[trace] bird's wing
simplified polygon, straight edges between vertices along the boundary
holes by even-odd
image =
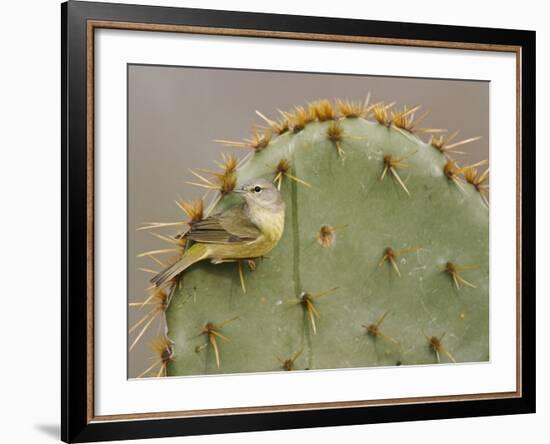
[[[244,212],[242,207],[237,207],[226,210],[222,213],[210,216],[203,220],[193,223],[189,231],[185,234],[185,238],[198,242],[207,243],[232,243],[247,242],[256,239],[261,233],[257,226],[253,224]]]

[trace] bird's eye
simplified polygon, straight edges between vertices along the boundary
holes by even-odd
[[[262,190],[260,186],[255,186],[253,190],[258,193]]]

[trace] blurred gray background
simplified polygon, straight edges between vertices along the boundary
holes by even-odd
[[[248,151],[223,147],[212,139],[240,140],[249,136],[252,126],[265,123],[255,114],[255,109],[272,118],[278,117],[276,109],[289,110],[294,106],[321,98],[363,100],[370,90],[373,101],[397,101],[396,107],[422,105],[419,115],[426,111],[430,112],[420,126],[461,131],[456,141],[482,135],[482,140],[462,147],[469,154],[455,157],[462,163],[473,163],[489,157],[489,83],[480,81],[427,79],[350,75],[282,72],[138,65],[129,65],[128,71],[128,302],[143,301],[147,296],[146,289],[152,276],[138,268],[160,268],[149,258],[136,258],[140,252],[162,248],[168,245],[145,231],[135,231],[145,222],[183,220],[183,215],[174,202],[178,195],[187,200],[202,197],[205,191],[184,183],[194,179],[188,168],[216,168],[214,161],[220,160],[222,151],[241,156]],[[155,320],[128,357],[128,378],[136,377],[151,364],[150,339],[159,334],[159,323]],[[129,327],[139,320],[147,309],[129,308]],[[131,344],[135,334],[128,339]]]

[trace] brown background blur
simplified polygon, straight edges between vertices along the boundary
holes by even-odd
[[[321,98],[363,100],[370,90],[372,101],[397,101],[397,107],[423,105],[417,115],[431,111],[420,127],[461,129],[456,141],[482,135],[482,140],[463,147],[468,154],[456,158],[462,163],[472,163],[489,157],[489,83],[480,81],[426,79],[240,70],[136,65],[129,65],[128,71],[128,302],[144,301],[151,274],[140,271],[139,267],[159,269],[151,259],[135,257],[142,252],[168,246],[145,231],[135,231],[145,222],[172,221],[183,220],[183,215],[173,201],[179,195],[186,200],[202,197],[204,190],[184,184],[193,178],[188,168],[215,168],[214,161],[219,160],[223,151],[242,156],[247,151],[222,147],[212,139],[240,140],[248,136],[253,125],[265,123],[255,115],[255,109],[272,118],[278,117],[276,109],[289,110],[294,106]],[[128,378],[136,377],[151,364],[150,339],[159,334],[159,324],[156,320],[128,356]],[[148,311],[131,307],[129,311],[129,327]]]

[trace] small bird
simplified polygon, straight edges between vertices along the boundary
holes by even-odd
[[[263,256],[273,249],[281,238],[284,230],[285,210],[285,204],[279,192],[273,183],[265,179],[260,178],[249,181],[233,191],[242,195],[244,199],[244,203],[208,217],[192,224],[190,228],[182,237],[195,242],[177,262],[152,278],[151,282],[158,287],[178,275],[194,263],[208,259],[214,264],[226,262],[233,262],[244,259],[251,259]]]

